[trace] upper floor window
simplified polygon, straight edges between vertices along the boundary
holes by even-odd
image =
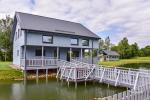
[[[48,36],[44,35],[43,34],[43,38],[42,36],[43,43],[51,43],[52,45],[53,41],[53,36],[47,35]]]
[[[82,42],[82,46],[89,46],[89,40],[87,39],[83,39]]]
[[[71,45],[78,45],[78,39],[76,38],[71,38]]]

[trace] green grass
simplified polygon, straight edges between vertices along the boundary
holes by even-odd
[[[19,79],[23,77],[22,72],[18,70],[16,70],[10,67],[11,62],[0,62],[0,80],[12,80]]]
[[[140,64],[145,63],[146,65],[146,63],[150,64],[150,57],[135,57],[137,58],[128,59],[124,59],[116,61],[111,61],[99,62],[99,64],[109,66],[118,66],[116,67],[121,66],[127,64]]]

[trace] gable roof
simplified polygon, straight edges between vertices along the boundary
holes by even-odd
[[[116,51],[104,50],[103,49],[103,53],[107,55],[110,55],[119,56],[119,55]]]
[[[17,12],[16,11],[16,15],[20,21],[20,27],[23,29],[33,30],[42,31],[53,32],[66,34],[73,35],[83,36],[95,38],[99,39],[100,37],[92,32],[88,29],[79,23],[78,23],[67,21],[51,18],[35,15],[25,13]]]

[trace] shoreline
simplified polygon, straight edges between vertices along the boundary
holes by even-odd
[[[32,80],[37,78],[35,74],[32,74],[27,76],[27,80]],[[48,74],[47,78],[49,79],[50,78],[56,78],[56,73],[50,73],[52,74]],[[38,76],[38,79],[42,79],[46,78],[46,75],[44,74],[42,74]],[[24,80],[23,76],[22,78],[17,78],[13,80],[17,81],[23,81]]]

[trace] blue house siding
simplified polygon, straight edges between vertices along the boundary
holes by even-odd
[[[35,56],[35,53],[36,49],[41,49],[41,47],[35,46],[28,46],[27,48],[26,55],[27,60],[28,59],[32,58],[30,59],[35,58],[39,56]],[[54,55],[54,51],[56,50],[56,47],[44,47],[45,53],[45,57],[52,57],[53,59]],[[70,49],[68,48],[59,48],[59,57],[60,59],[67,60],[67,53],[68,53]],[[72,48],[72,51],[78,51],[79,53],[79,57],[81,57],[81,49],[77,48]]]
[[[37,49],[41,49],[41,47],[33,46],[28,46],[26,52],[26,57],[27,59],[32,58],[38,57],[35,55],[36,48]],[[54,57],[54,52],[55,48],[52,48],[44,47],[45,53],[45,57]]]
[[[25,41],[25,31],[23,30],[21,30],[19,23],[17,23],[15,32],[13,42],[13,64],[18,65],[20,65],[20,60],[22,53],[22,48],[21,45],[22,47],[25,43],[24,39]],[[19,30],[21,31],[18,31]],[[20,54],[17,54],[18,53]]]
[[[39,46],[37,45],[42,46],[42,45],[45,46],[54,46],[63,47],[67,47],[82,48],[92,48],[92,39],[89,39],[89,46],[82,46],[82,39],[83,39],[85,38],[80,38],[79,36],[78,40],[79,38],[79,45],[75,46],[77,45],[71,45],[71,38],[75,36],[69,36],[71,37],[67,36],[68,37],[64,36],[53,35],[53,44],[43,43],[42,41],[42,37],[44,33],[28,33],[27,36],[27,45],[32,45]],[[94,40],[93,38],[93,48],[98,48],[98,40]]]

